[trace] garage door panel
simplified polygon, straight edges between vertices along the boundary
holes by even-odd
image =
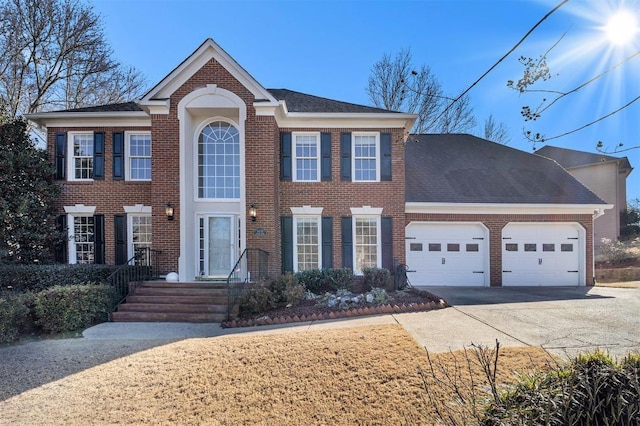
[[[406,231],[407,239],[406,262],[409,268],[408,276],[410,281],[415,285],[440,286],[482,286],[488,284],[485,278],[486,260],[486,231],[483,225],[463,223],[423,223],[415,222],[408,225]]]
[[[575,224],[508,224],[503,231],[502,252],[503,286],[515,286],[536,285],[549,286],[578,285],[580,281],[580,247],[579,232]]]

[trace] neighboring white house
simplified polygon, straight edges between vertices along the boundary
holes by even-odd
[[[603,215],[594,220],[594,246],[600,246],[602,238],[607,238],[615,241],[620,236],[621,220],[621,214],[627,207],[626,190],[626,180],[633,169],[627,157],[615,157],[598,153],[592,153],[550,146],[545,146],[536,152],[536,154],[556,161],[572,175],[604,201],[609,204],[613,204],[614,208],[606,211]]]

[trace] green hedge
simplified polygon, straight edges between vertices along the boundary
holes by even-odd
[[[106,278],[118,268],[118,266],[108,265],[66,265],[57,264],[53,265],[0,265],[0,290],[5,289],[9,289],[19,292],[44,290],[54,286],[66,286],[86,282],[105,282]]]
[[[32,308],[35,296],[31,293],[18,294],[8,293],[0,293],[0,343],[8,343],[17,340],[21,334],[32,331],[34,324],[32,315]]]
[[[320,294],[329,291],[344,290],[349,289],[353,275],[352,270],[348,268],[327,268],[323,269],[314,269],[297,272],[294,276],[297,282],[307,290],[316,294]]]
[[[117,302],[118,297],[115,289],[109,286],[92,284],[88,283],[83,285],[56,286],[38,293],[35,302],[35,312],[37,319],[36,324],[44,331],[50,333],[72,331],[88,327],[108,320],[108,315]]]

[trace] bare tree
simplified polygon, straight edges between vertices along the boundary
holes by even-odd
[[[463,133],[469,131],[476,124],[469,98],[465,97],[450,108],[447,108],[452,99],[444,95],[441,85],[429,67],[425,65],[416,70],[412,63],[412,55],[410,49],[402,49],[393,57],[389,54],[385,54],[379,61],[374,64],[368,82],[367,92],[371,101],[376,107],[417,114],[418,118],[412,130],[413,133],[435,132],[446,133]]]
[[[503,122],[497,123],[494,118],[492,114],[485,120],[484,127],[484,138],[491,141],[505,145],[511,141],[511,138],[509,134],[509,130]]]
[[[0,0],[0,99],[10,117],[46,110],[71,108],[104,102],[119,102],[127,100],[142,92],[145,78],[135,69],[125,67],[114,59],[112,51],[106,40],[99,18],[91,6],[77,0]]]

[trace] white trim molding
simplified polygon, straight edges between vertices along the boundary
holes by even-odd
[[[599,215],[603,210],[613,208],[613,204],[522,204],[458,203],[439,203],[407,202],[405,205],[405,213],[428,214],[490,214],[494,215],[503,214],[526,214],[530,215],[539,214],[582,214]]]
[[[93,215],[95,214],[96,206],[87,206],[83,204],[77,204],[73,206],[64,206],[65,213],[73,215]]]
[[[290,209],[293,215],[311,215],[318,216],[322,215],[323,207],[321,207],[301,206],[303,207],[290,207]]]
[[[364,206],[360,208],[353,207],[349,209],[354,216],[375,215],[379,216],[382,214],[383,208],[374,208],[370,206]]]
[[[145,206],[142,204],[135,204],[137,205],[129,206],[123,206],[125,213],[130,214],[151,214],[152,210],[151,206]]]

